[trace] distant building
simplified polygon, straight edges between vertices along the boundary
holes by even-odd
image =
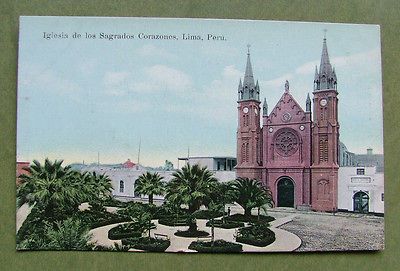
[[[30,164],[30,162],[18,162],[17,160],[16,165],[16,184],[17,186],[21,184],[21,180],[20,180],[19,176],[23,174],[29,174],[29,172],[24,168],[28,168]]]
[[[211,156],[209,157],[203,156],[199,157],[192,157],[178,158],[178,163],[178,167],[183,165],[179,163],[182,160],[184,164],[188,163],[191,165],[198,164],[203,167],[206,166],[209,170],[213,172],[216,178],[222,182],[230,181],[235,179],[236,175],[234,169],[237,163],[236,157],[224,156]]]
[[[353,166],[351,167],[339,167],[339,173],[338,206],[339,210],[363,213],[367,213],[384,214],[384,172],[377,172],[377,167],[373,166]]]
[[[339,144],[339,165],[340,167],[347,166],[355,166],[356,164],[355,154],[349,151],[348,150],[344,143],[340,141]]]
[[[355,165],[357,166],[376,167],[376,171],[379,172],[383,172],[384,170],[384,155],[382,154],[374,154],[372,148],[368,148],[366,154],[356,154],[355,157]]]
[[[185,165],[187,163],[194,165],[192,164],[198,164],[201,166],[207,166],[208,169],[214,171],[233,171],[237,161],[236,157],[214,156],[210,157],[190,157],[178,158],[178,161],[184,161]]]
[[[131,168],[135,167],[136,164],[134,163],[129,159],[121,165],[123,166],[121,167],[126,168]]]
[[[368,147],[366,154],[356,154],[349,152],[342,142],[340,145],[340,160],[341,166],[339,169],[339,175],[338,206],[339,210],[364,213],[384,214],[384,175],[383,171],[384,165],[384,158],[383,154],[374,154],[372,149]]]
[[[82,172],[95,172],[99,174],[104,174],[111,179],[112,189],[112,195],[116,198],[123,201],[128,201],[136,199],[147,199],[147,195],[140,195],[136,193],[134,183],[139,176],[148,171],[153,173],[156,172],[165,179],[162,179],[168,183],[173,178],[172,174],[176,170],[164,170],[147,168],[132,162],[129,159],[122,164],[108,165],[91,165],[80,167],[75,166]],[[235,175],[234,168],[236,164],[236,158],[232,157],[190,157],[188,158],[178,158],[178,161],[183,161],[184,164],[188,163],[192,165],[197,164],[203,166],[207,166],[208,169],[213,172],[215,177],[222,182],[233,180],[235,179]],[[162,200],[164,196],[154,196],[154,200]]]

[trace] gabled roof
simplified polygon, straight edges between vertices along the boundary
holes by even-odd
[[[282,112],[287,112],[291,114],[293,118],[301,114],[300,119],[301,120],[305,120],[305,112],[290,93],[291,92],[285,91],[273,109],[269,115],[269,123],[273,123],[275,118],[277,118],[284,109],[284,111]],[[283,121],[279,119],[279,123],[283,122]],[[295,115],[292,114],[295,113]]]

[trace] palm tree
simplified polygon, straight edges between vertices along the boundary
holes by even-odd
[[[181,202],[188,205],[192,220],[189,227],[189,231],[197,231],[197,225],[193,217],[193,213],[200,209],[200,208],[209,198],[212,192],[215,188],[218,182],[211,171],[208,170],[207,167],[201,167],[197,164],[192,166],[188,164],[172,174],[173,178],[167,185],[167,189],[166,200],[173,202]]]
[[[153,173],[147,172],[143,174],[139,176],[139,177],[135,182],[135,190],[136,192],[144,195],[148,195],[149,203],[149,204],[153,204],[153,196],[156,195],[163,195],[165,188],[164,182],[162,181],[163,177],[162,177],[157,173]]]
[[[42,165],[36,160],[26,169],[29,173],[20,176],[22,184],[17,191],[18,204],[21,206],[22,204],[27,203],[31,206],[35,203],[37,208],[43,208],[47,217],[52,217],[56,214],[56,210],[76,209],[83,199],[84,195],[77,173],[71,170],[69,166],[62,167],[62,160],[57,160],[53,163],[46,159],[44,165]]]
[[[48,227],[45,238],[47,238],[48,242],[43,248],[45,249],[58,250],[87,250],[92,249],[93,245],[89,243],[92,236],[89,232],[89,229],[79,220],[75,220],[71,218],[65,219],[67,220],[57,222],[55,228],[51,227]]]
[[[107,176],[104,173],[100,175],[95,172],[90,172],[92,173],[86,173],[82,174],[82,179],[85,184],[85,187],[88,197],[87,201],[100,201],[104,200],[110,195],[112,188],[111,179]]]
[[[268,205],[272,208],[273,204],[272,194],[270,190],[262,185],[261,182],[255,179],[243,178],[238,178],[232,183],[232,187],[235,192],[236,196],[235,195],[235,200],[244,210],[244,214],[247,218],[251,216],[251,210],[256,207],[260,207],[264,205]]]
[[[222,220],[224,224],[225,221],[225,208],[226,204],[229,204],[235,201],[236,194],[233,188],[233,183],[231,180],[230,182],[222,183],[220,183],[219,188],[219,198],[221,202],[223,205],[223,216]]]

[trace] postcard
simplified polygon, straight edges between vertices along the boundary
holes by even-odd
[[[380,250],[384,249],[384,171],[380,27],[373,25],[270,21],[154,18],[58,17],[22,16],[20,22],[18,64],[17,131],[17,177],[16,250],[71,250],[222,253]]]

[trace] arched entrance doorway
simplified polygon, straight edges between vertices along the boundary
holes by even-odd
[[[369,197],[367,193],[360,191],[353,195],[353,202],[354,212],[364,213],[368,213],[369,211]]]
[[[277,197],[278,195],[277,202],[277,206],[280,207],[294,207],[294,184],[292,180],[288,177],[283,177],[278,181],[277,186]]]

